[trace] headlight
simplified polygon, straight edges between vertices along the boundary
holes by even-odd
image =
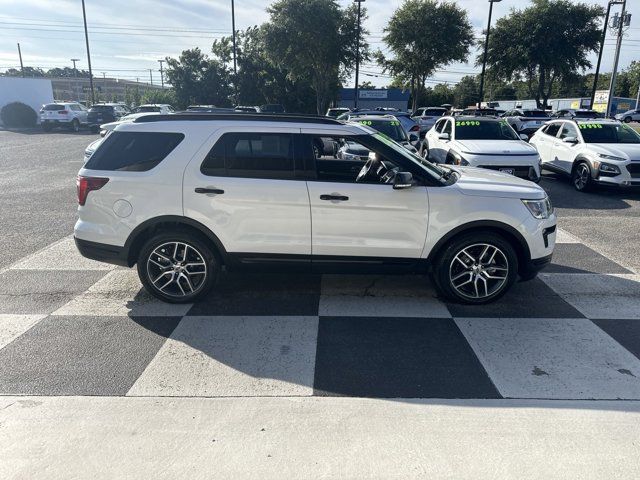
[[[523,204],[525,205],[533,216],[538,219],[546,219],[550,217],[553,212],[553,208],[549,198],[546,195],[545,198],[540,200],[534,200],[522,199]]]
[[[599,153],[598,154],[598,155],[600,158],[617,161],[625,161],[626,159],[621,157]]]
[[[617,166],[610,164],[602,162],[601,164],[600,162],[599,170],[604,173],[619,174],[620,170]]]

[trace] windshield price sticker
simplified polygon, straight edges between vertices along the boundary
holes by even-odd
[[[480,126],[481,122],[479,121],[456,121],[456,126]]]
[[[370,126],[373,124],[372,121],[368,120],[362,120],[358,122],[361,123],[359,124]]]
[[[579,128],[582,129],[594,129],[603,128],[602,124],[595,124],[592,123],[588,124],[579,124]]]
[[[400,122],[398,121],[392,121],[391,120],[390,125],[395,126],[401,125],[400,124]]]

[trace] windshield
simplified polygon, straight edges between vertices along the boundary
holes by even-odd
[[[469,120],[455,121],[455,140],[519,140],[519,138],[506,121]]]
[[[585,142],[588,143],[611,143],[634,144],[640,143],[640,135],[632,128],[624,124],[581,123],[579,127]]]
[[[422,114],[422,116],[443,116],[446,111],[445,109],[439,109],[426,109]]]
[[[91,107],[90,111],[93,112],[112,112],[114,108],[113,106],[107,106],[103,105],[101,106],[95,106]]]
[[[43,110],[48,111],[61,111],[66,109],[66,107],[65,105],[55,104],[48,104],[43,107]]]
[[[135,109],[134,108],[134,113],[154,112],[161,112],[160,107],[146,106],[142,106]]]
[[[405,132],[402,128],[400,122],[397,120],[371,120],[365,119],[363,120],[358,120],[358,123],[368,126],[384,134],[397,142],[407,141],[407,137]]]
[[[523,117],[549,117],[549,115],[546,111],[540,110],[529,110],[527,111],[523,111]]]
[[[400,155],[406,159],[422,167],[422,169],[427,171],[434,179],[439,179],[447,175],[448,171],[445,170],[414,154],[404,147],[391,139],[387,136],[381,133],[375,133],[370,136],[380,141]]]
[[[598,112],[594,111],[576,111],[574,115],[577,118],[600,118],[601,116]]]

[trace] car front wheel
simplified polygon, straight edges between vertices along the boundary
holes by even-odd
[[[192,302],[205,295],[212,289],[218,269],[218,264],[212,251],[205,240],[198,236],[185,233],[168,233],[158,235],[148,240],[141,249],[137,264],[138,275],[143,285],[148,292],[161,300],[171,303],[185,303]]]
[[[440,294],[447,299],[461,303],[470,304],[483,304],[491,302],[502,296],[517,279],[518,262],[515,250],[507,240],[498,234],[473,232],[459,237],[450,242],[440,255],[434,266],[433,275],[434,282]]]
[[[572,183],[575,189],[581,192],[589,191],[592,187],[591,172],[589,165],[584,162],[580,162],[574,169],[572,175]]]
[[[623,121],[626,123],[630,123],[632,120],[633,119],[629,116],[625,117]]]

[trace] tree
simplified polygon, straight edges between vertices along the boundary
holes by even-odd
[[[453,103],[459,107],[466,108],[471,105],[473,105],[477,102],[479,86],[478,76],[467,75],[461,78],[454,88],[454,99]]]
[[[360,38],[356,38],[356,4],[351,4],[346,8],[341,8],[335,0],[278,0],[267,9],[271,19],[263,26],[266,53],[272,63],[287,72],[287,77],[293,81],[307,78],[316,96],[316,113],[323,113],[338,90],[340,83],[351,71],[355,63],[356,49],[360,46],[362,59],[368,58],[368,48],[364,38],[367,32],[362,28]],[[366,20],[366,11],[361,19]]]
[[[420,90],[424,90],[426,81],[437,69],[457,61],[466,61],[474,38],[473,30],[465,11],[452,2],[435,0],[408,0],[394,12],[384,32],[383,40],[391,51],[393,57],[387,57],[380,51],[376,52],[376,59],[385,71],[390,73],[411,90],[413,111],[419,106]]]
[[[505,81],[524,80],[527,85],[528,96],[535,98],[539,108],[545,108],[556,81],[566,78],[591,66],[588,57],[589,53],[597,50],[601,34],[599,20],[603,13],[602,7],[570,2],[566,0],[532,0],[532,6],[521,10],[513,9],[509,15],[498,20],[492,29],[487,56],[487,64],[495,77]],[[482,51],[476,60],[479,65],[482,61]]]
[[[177,106],[183,108],[191,104],[210,104],[223,107],[231,105],[231,98],[232,94],[231,79],[232,72],[224,62],[217,58],[210,58],[198,48],[183,51],[178,59],[167,57],[166,79],[174,88]]]
[[[24,73],[19,69],[11,68],[6,70],[3,74],[4,76],[13,77],[19,77],[24,75],[24,77],[45,77],[46,75],[44,71],[40,68],[36,67],[32,67],[26,66],[28,67],[24,67]]]

